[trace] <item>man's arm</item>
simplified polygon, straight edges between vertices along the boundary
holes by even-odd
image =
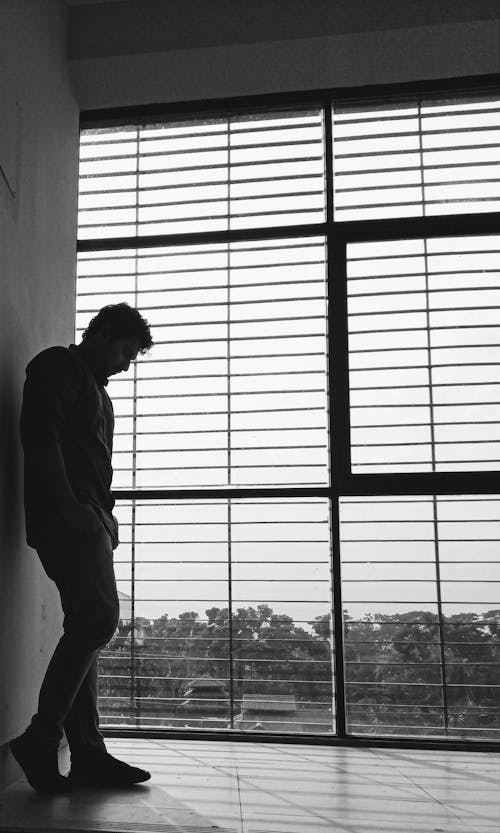
[[[91,534],[99,531],[102,524],[91,506],[78,501],[69,482],[61,446],[58,441],[37,450],[38,461],[48,489],[51,493],[58,508],[64,520],[70,528],[82,534]]]
[[[40,354],[28,365],[21,416],[21,432],[24,450],[36,465],[40,485],[52,498],[55,506],[69,527],[82,534],[92,534],[100,529],[100,519],[89,505],[80,503],[75,495],[68,476],[61,444],[61,438],[70,415],[77,402],[82,380],[78,378],[78,370],[70,360],[66,348],[52,348]]]

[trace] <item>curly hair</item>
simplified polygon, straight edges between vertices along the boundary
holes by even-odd
[[[153,346],[153,342],[149,324],[136,308],[130,307],[126,302],[104,306],[90,322],[82,335],[82,341],[93,335],[105,325],[109,327],[111,338],[116,339],[133,336],[138,338],[140,345],[140,354],[146,353]]]

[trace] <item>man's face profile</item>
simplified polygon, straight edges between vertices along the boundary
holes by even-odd
[[[109,338],[103,345],[101,351],[102,364],[103,370],[106,376],[111,376],[123,371],[127,371],[131,362],[136,360],[140,347],[140,340],[135,336],[129,336],[116,339]]]
[[[130,363],[136,359],[141,346],[139,337],[134,335],[118,337],[113,337],[108,326],[104,325],[90,338],[85,343],[87,351],[91,352],[94,367],[99,370],[102,375],[109,377],[128,370]]]

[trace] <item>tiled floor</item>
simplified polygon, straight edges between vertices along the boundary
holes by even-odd
[[[43,833],[51,831],[109,831],[127,833],[263,833],[442,833],[493,833],[500,829],[500,754],[414,751],[205,741],[107,739],[109,752],[152,771],[152,780],[129,791],[80,789],[67,796],[49,797],[38,795],[22,780],[0,793],[0,831]],[[68,767],[67,760],[60,763],[63,773]]]

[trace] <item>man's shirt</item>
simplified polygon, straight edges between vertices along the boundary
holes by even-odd
[[[111,536],[115,547],[117,542],[117,526],[112,514],[114,500],[110,491],[113,471],[111,463],[114,423],[113,405],[104,387],[108,380],[97,378],[80,349],[71,344],[70,348],[52,347],[41,352],[27,366],[21,415],[21,435],[25,458],[25,481],[24,488],[27,540],[33,547],[56,536],[64,522],[50,490],[46,473],[40,469],[39,450],[58,442],[61,447],[69,481],[77,499],[94,507]]]

